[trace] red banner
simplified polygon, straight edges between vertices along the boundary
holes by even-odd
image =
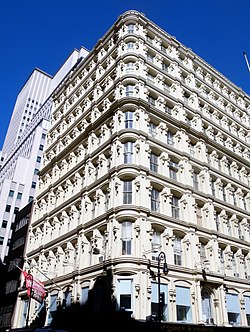
[[[25,278],[25,283],[27,291],[28,297],[30,297],[39,302],[40,303],[42,303],[46,293],[43,283],[37,279],[34,279],[32,274],[28,273],[28,272],[21,270]]]

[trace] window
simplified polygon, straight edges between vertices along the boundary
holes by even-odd
[[[7,220],[3,220],[2,224],[2,228],[6,228],[7,227],[8,221]]]
[[[159,213],[160,204],[159,195],[159,191],[157,189],[153,188],[151,192],[151,210],[154,211],[158,211]]]
[[[124,163],[132,163],[133,147],[133,142],[126,142],[124,145]]]
[[[45,139],[46,138],[46,134],[44,132],[42,135],[42,139]]]
[[[39,174],[39,169],[35,168],[34,170],[34,174],[37,175]]]
[[[163,321],[167,321],[168,319],[168,305],[167,307],[168,301],[168,297],[167,299],[168,291],[168,286],[163,284],[160,284],[160,295],[162,299],[162,302],[159,301],[158,283],[152,282],[151,285],[151,291],[152,289],[151,298],[151,314],[153,317],[157,317],[158,315],[158,306],[159,302],[161,306],[162,319]]]
[[[150,170],[156,172],[158,172],[158,156],[155,154],[151,153],[150,156]]]
[[[133,112],[129,111],[125,112],[125,128],[133,128]]]
[[[57,294],[54,295],[52,295],[50,296],[49,313],[48,318],[48,322],[47,322],[49,326],[51,324],[52,320],[57,309]]]
[[[135,24],[134,26],[134,24],[131,24],[127,25],[127,32],[130,33],[134,33]]]
[[[172,115],[172,108],[166,105],[165,105],[164,109],[165,113],[166,113],[170,115]],[[168,84],[167,86],[165,83],[164,88],[164,90],[167,91],[169,90]]]
[[[162,70],[167,72],[168,70],[169,65],[163,62],[162,65]]]
[[[191,143],[189,145],[189,151],[191,156],[195,156],[195,144]]]
[[[150,122],[149,125],[149,134],[154,137],[155,137],[157,133],[156,130],[157,127],[156,126],[153,122]]]
[[[156,99],[151,96],[148,96],[148,103],[153,106],[155,106],[156,102]]]
[[[80,304],[82,305],[86,303],[87,303],[88,299],[89,287],[82,287],[81,292]]]
[[[19,207],[15,207],[14,210],[14,214],[17,214],[19,211]]]
[[[17,196],[17,200],[21,200],[22,196],[22,193],[20,192],[18,192]]]
[[[237,206],[237,200],[236,199],[235,188],[232,192],[233,202],[234,206]]]
[[[224,273],[225,267],[224,251],[224,249],[220,247],[219,250],[219,255],[220,267],[219,271],[222,273]]]
[[[174,134],[173,133],[168,131],[167,134],[167,144],[172,145],[174,144]]]
[[[152,260],[158,261],[158,256],[160,251],[161,245],[161,233],[159,231],[155,230],[154,231],[152,237],[152,243],[151,241],[152,251]]]
[[[124,181],[123,188],[123,204],[131,204],[132,202],[132,181]]]
[[[199,190],[199,186],[198,173],[194,172],[193,173],[193,184],[194,190]]]
[[[156,83],[155,82],[155,77],[152,75],[148,73],[147,76],[147,81],[152,84]]]
[[[69,307],[71,306],[71,302],[72,292],[69,290],[67,290],[64,294],[63,306],[64,308]]]
[[[215,186],[215,180],[214,179],[210,179],[210,183],[212,194],[215,198],[216,197]]]
[[[146,40],[151,43],[153,42],[153,38],[148,35],[147,34]]]
[[[212,318],[211,303],[211,295],[209,291],[207,289],[203,288],[201,292],[202,304],[202,309],[203,321],[208,323],[211,318]]]
[[[132,223],[127,221],[122,223],[122,254],[125,255],[131,255],[131,247],[132,229]]]
[[[182,239],[180,237],[176,236],[175,235],[174,244],[174,264],[177,265],[181,266],[182,264]]]
[[[175,218],[179,219],[179,198],[175,196],[172,196],[171,203],[171,205],[172,217]]]
[[[8,212],[10,212],[11,209],[11,205],[6,205],[5,211]]]
[[[41,161],[41,157],[39,156],[37,156],[37,160],[36,160],[39,164]]]
[[[200,243],[200,261],[202,265],[203,267],[203,265],[206,260],[206,245],[204,243]]]
[[[32,188],[36,188],[36,182],[33,181],[31,187]]]
[[[227,293],[226,296],[227,307],[228,319],[229,324],[234,326],[235,325],[240,325],[240,308],[237,294],[233,294]]]
[[[202,210],[201,206],[197,206],[196,211],[197,225],[202,226]]]
[[[215,214],[215,218],[216,230],[219,231],[220,231],[220,223],[219,212],[216,212]]]
[[[177,286],[176,289],[176,303],[177,321],[180,322],[191,322],[191,318],[190,299],[190,289],[185,287]]]
[[[0,236],[0,245],[2,245],[4,241],[4,237]]]
[[[239,275],[236,262],[236,253],[234,252],[232,253],[231,262],[233,275],[236,277],[239,277]]]
[[[22,301],[23,306],[21,319],[21,323],[22,327],[25,327],[26,325],[26,320],[28,308],[28,300],[24,300],[26,301]]]
[[[42,151],[44,147],[44,145],[40,144],[39,149],[40,150]]]
[[[134,62],[130,62],[126,63],[126,73],[130,73],[134,72]]]
[[[245,306],[245,310],[247,321],[247,325],[250,326],[250,296],[244,296]]]
[[[134,94],[134,85],[127,85],[126,88],[126,92],[125,93],[127,97],[132,97]]]
[[[120,310],[132,310],[132,280],[130,279],[118,279],[118,302],[118,306]]]
[[[178,166],[179,165],[175,162],[171,161],[169,163],[169,177],[172,179],[177,180]]]
[[[229,235],[231,236],[231,232],[232,234],[231,229],[231,224],[230,220],[227,220],[226,223],[228,234]]]
[[[166,47],[162,45],[161,46],[161,51],[165,53],[166,53]]]
[[[9,192],[9,197],[13,197],[14,196],[14,192],[15,191],[11,190]]]
[[[29,196],[29,202],[30,202],[35,198],[33,196]]]
[[[222,191],[222,197],[225,202],[226,202],[226,196],[225,185],[224,185],[221,187]]]
[[[147,59],[148,61],[153,63],[154,61],[154,56],[152,54],[148,53],[147,55]]]
[[[136,43],[132,42],[128,42],[127,45],[127,50],[134,50],[134,44]]]

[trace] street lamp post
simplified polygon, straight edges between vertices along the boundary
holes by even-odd
[[[168,267],[166,261],[166,256],[164,252],[160,252],[157,259],[158,261],[158,270],[157,274],[158,280],[158,310],[157,321],[160,323],[162,319],[163,314],[164,298],[164,293],[161,294],[160,289],[160,279],[161,275],[160,270],[160,264],[162,260],[163,262],[163,271],[164,275],[167,275],[168,271]]]

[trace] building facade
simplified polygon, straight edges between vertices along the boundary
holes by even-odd
[[[51,96],[53,102],[51,120],[29,232],[25,267],[45,283],[48,293],[45,304],[47,308],[46,325],[51,324],[58,304],[87,303],[100,277],[111,273],[110,300],[117,310],[130,311],[136,320],[144,320],[155,316],[165,322],[201,324],[215,324],[219,326],[250,326],[250,320],[250,148],[250,97],[202,59],[139,12],[129,11],[121,15],[80,65],[54,91]],[[12,327],[20,327],[27,310],[27,293],[20,291]],[[30,321],[35,318],[39,305],[31,302]],[[167,264],[167,275],[162,273]],[[162,311],[159,317],[159,302]]]
[[[1,274],[0,288],[2,293],[0,299],[0,331],[5,331],[11,329],[11,320],[17,298],[18,292],[18,288],[24,286],[20,284],[21,280],[20,276],[22,272],[16,267],[23,267],[23,255],[25,246],[25,242],[27,235],[32,206],[32,202],[28,204],[16,214],[15,223],[14,227],[13,227],[11,239],[9,247],[9,254],[5,262],[5,270]]]

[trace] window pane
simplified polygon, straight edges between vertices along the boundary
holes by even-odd
[[[18,192],[17,197],[18,200],[21,200],[22,196],[22,193]]]
[[[125,113],[125,128],[133,128],[133,112],[128,111],[126,112]]]
[[[127,309],[131,309],[131,295],[129,295],[123,294],[125,295],[120,295],[120,308]]]
[[[123,196],[123,203],[126,204],[131,204],[132,202],[132,181],[124,181]]]
[[[177,317],[177,321],[183,321],[190,322],[191,320],[190,300],[190,289],[185,287],[177,286],[176,289],[176,303]]]
[[[160,206],[159,195],[159,191],[155,189],[152,189],[151,194],[151,210],[154,211],[159,211]]]
[[[86,303],[88,299],[88,295],[89,289],[88,287],[82,287],[81,295],[80,304],[82,304]]]
[[[153,172],[158,172],[158,156],[154,154],[151,154],[150,157],[150,170],[155,171]]]
[[[122,255],[131,255],[131,240],[122,240]]]
[[[133,142],[126,142],[124,145],[124,163],[130,163],[132,162],[133,146]]]
[[[6,209],[5,210],[6,212],[10,212],[11,208],[11,205],[6,205]]]
[[[131,310],[132,308],[132,280],[128,279],[126,280],[118,280],[118,284],[119,302],[120,308],[124,308],[126,310]]]
[[[3,220],[2,224],[2,228],[6,228],[7,226],[8,221],[7,220]]]
[[[14,192],[15,191],[11,190],[9,192],[9,197],[13,197],[14,196]]]

